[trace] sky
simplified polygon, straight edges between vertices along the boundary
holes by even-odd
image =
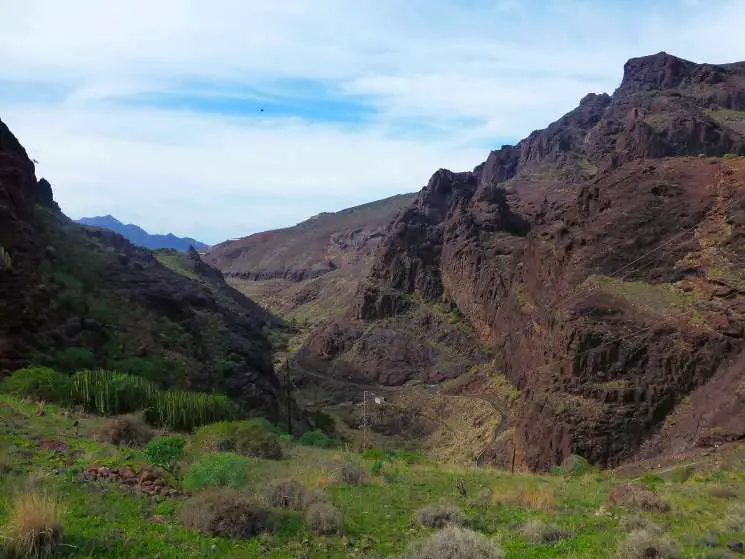
[[[741,0],[198,0],[130,0],[121,3],[96,0],[0,0],[0,116],[38,162],[37,175],[47,177],[64,212],[72,218],[109,214],[155,233],[171,232],[213,243],[295,223],[322,211],[334,211],[394,194],[419,190],[437,169],[470,170],[484,160],[490,150],[516,141],[568,112],[588,92],[612,92],[619,84],[626,59],[664,51],[698,62],[745,61],[745,3]]]

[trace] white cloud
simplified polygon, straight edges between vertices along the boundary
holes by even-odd
[[[40,171],[55,185],[57,197],[69,215],[110,213],[154,231],[188,234],[213,242],[270,227],[292,224],[311,214],[419,188],[438,167],[469,169],[485,158],[488,146],[515,140],[559,117],[589,91],[610,91],[618,84],[625,59],[662,50],[699,61],[745,60],[745,38],[738,27],[745,18],[745,4],[734,0],[711,3],[671,0],[655,3],[620,0],[616,2],[484,0],[428,2],[421,0],[314,0],[212,0],[132,0],[115,3],[92,0],[0,0],[0,76],[5,84],[64,93],[55,97],[3,95],[0,114],[40,163]],[[141,94],[208,93],[209,87],[225,88],[237,95],[299,95],[284,80],[317,81],[340,95],[370,103],[375,116],[356,125],[266,115],[241,117],[135,105],[126,102]]]

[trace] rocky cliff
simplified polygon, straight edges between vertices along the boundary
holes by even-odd
[[[745,220],[745,64],[697,64],[663,53],[627,61],[621,84],[613,94],[588,94],[573,111],[513,146],[502,146],[471,172],[437,171],[412,204],[400,213],[377,250],[373,264],[348,311],[316,330],[301,353],[307,361],[335,373],[394,385],[416,377],[442,378],[459,374],[480,359],[476,339],[495,356],[493,374],[503,373],[522,393],[510,419],[518,460],[526,467],[543,470],[576,452],[601,465],[614,465],[632,457],[688,395],[706,385],[741,349],[745,324],[743,259]],[[457,332],[442,332],[448,320],[422,320],[423,310],[440,306],[464,319]],[[432,338],[447,349],[450,359],[433,359]],[[374,331],[387,348],[371,343]]]
[[[247,410],[275,417],[278,412],[279,384],[273,370],[267,332],[279,323],[254,303],[226,285],[220,273],[203,263],[195,253],[168,259],[135,246],[117,234],[102,229],[81,227],[64,216],[54,201],[50,184],[45,180],[36,181],[34,167],[23,148],[5,125],[0,122],[0,246],[7,257],[0,268],[0,373],[31,364],[51,365],[64,370],[105,366],[149,376],[166,386],[225,391],[238,400]]]

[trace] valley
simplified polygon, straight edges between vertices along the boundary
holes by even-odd
[[[745,514],[743,510],[745,383],[745,63],[699,64],[662,52],[628,60],[616,91],[584,96],[575,109],[517,143],[493,150],[471,171],[436,170],[421,190],[310,218],[295,225],[196,248],[188,237],[170,248],[146,248],[105,227],[70,221],[18,138],[0,121],[0,523],[0,557],[395,557],[411,559],[566,557],[737,557],[743,553]]]

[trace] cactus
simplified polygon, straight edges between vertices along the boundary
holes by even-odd
[[[12,260],[10,254],[6,251],[4,247],[0,246],[0,272],[12,269]]]

